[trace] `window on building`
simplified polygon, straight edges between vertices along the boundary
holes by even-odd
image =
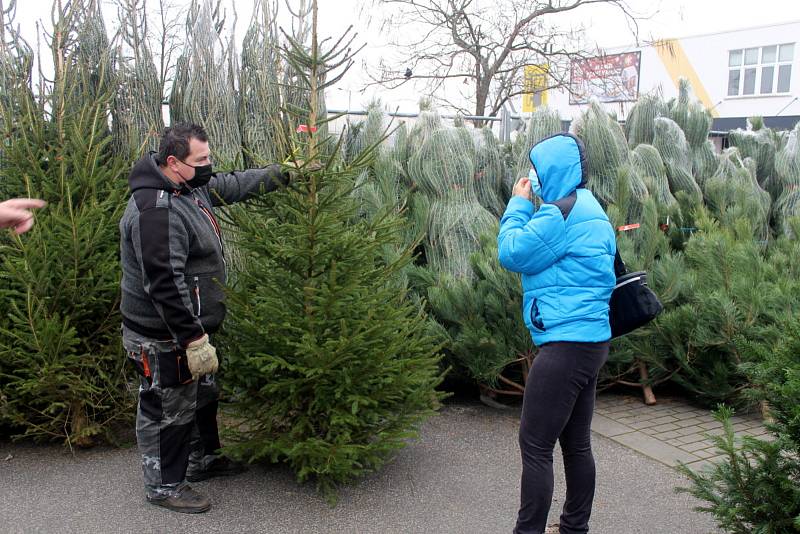
[[[791,75],[795,44],[791,43],[733,50],[729,50],[728,96],[743,96],[761,94],[789,93],[791,85]]]

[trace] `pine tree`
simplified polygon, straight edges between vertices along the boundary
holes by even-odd
[[[448,354],[456,369],[465,369],[472,381],[477,382],[481,387],[504,393],[520,395],[524,392],[527,373],[536,351],[530,335],[521,317],[522,301],[519,275],[502,268],[497,258],[496,232],[481,236],[481,248],[470,257],[474,278],[454,278],[443,273],[428,281],[427,298],[433,314],[446,331]]]
[[[229,313],[224,341],[226,381],[237,425],[226,453],[248,461],[277,461],[289,463],[300,481],[311,479],[333,500],[338,485],[379,467],[416,432],[421,421],[436,409],[440,395],[434,388],[441,381],[437,341],[426,333],[426,317],[410,299],[399,273],[411,260],[410,248],[387,263],[384,250],[402,239],[402,222],[389,210],[380,216],[361,219],[353,192],[356,177],[370,164],[374,149],[347,163],[340,155],[342,141],[319,134],[318,126],[326,121],[317,104],[317,95],[353,63],[348,49],[355,37],[348,30],[331,48],[323,49],[317,39],[317,2],[312,3],[311,47],[288,38],[283,54],[303,84],[296,90],[310,105],[294,117],[309,122],[294,125],[300,132],[289,141],[304,164],[294,173],[290,187],[255,200],[247,210],[261,216],[231,215],[240,230],[238,244],[248,266],[229,293]]]
[[[767,534],[780,534],[800,531],[800,356],[800,321],[794,316],[765,331],[763,342],[754,342],[741,339],[736,341],[748,363],[740,368],[752,383],[751,399],[767,403],[772,421],[766,424],[774,439],[766,440],[744,436],[741,440],[737,439],[730,421],[731,409],[722,407],[716,416],[724,425],[724,435],[712,437],[724,458],[703,472],[695,472],[682,465],[681,470],[692,481],[692,486],[679,489],[707,502],[696,510],[712,513],[721,529],[734,534],[748,534],[757,532]]]
[[[88,445],[96,435],[110,436],[110,424],[132,414],[122,369],[125,360],[120,351],[119,311],[118,221],[125,206],[126,184],[124,178],[126,162],[113,155],[107,119],[113,97],[109,56],[92,47],[103,41],[104,31],[97,2],[71,2],[58,11],[50,47],[56,64],[55,80],[47,93],[33,100],[30,76],[20,85],[10,87],[0,106],[4,137],[10,141],[4,148],[0,196],[34,196],[48,201],[48,206],[37,214],[37,224],[24,236],[0,236],[0,299],[4,310],[0,320],[0,388],[3,396],[0,418],[17,434],[46,440],[63,439],[69,444]]]
[[[729,226],[724,226],[710,216],[707,210],[701,208],[695,217],[698,230],[686,244],[686,279],[691,282],[685,293],[686,301],[673,324],[667,325],[677,359],[681,368],[674,380],[693,394],[694,400],[709,405],[722,401],[743,402],[740,392],[749,384],[738,368],[746,360],[738,349],[735,339],[758,340],[764,325],[775,324],[787,311],[787,302],[780,290],[779,280],[781,275],[767,259],[764,245],[754,239],[754,227],[745,219],[739,219]]]

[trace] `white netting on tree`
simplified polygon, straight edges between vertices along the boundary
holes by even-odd
[[[478,201],[474,185],[474,173],[475,167],[472,154],[474,150],[471,138],[466,138],[459,133],[457,128],[440,128],[427,136],[412,156],[409,162],[409,172],[422,192],[430,197],[439,199],[453,196],[453,193],[463,194],[463,199]]]
[[[691,152],[693,174],[700,188],[703,189],[705,183],[716,171],[719,164],[718,158],[715,147],[712,141],[708,140],[698,147],[690,148]]]
[[[691,148],[699,148],[707,141],[712,122],[712,117],[699,101],[692,101],[690,97],[691,86],[687,78],[679,78],[679,93],[677,98],[670,101],[668,105],[669,109],[669,117],[679,125],[684,133],[687,142]]]
[[[374,145],[378,144],[386,134],[386,129],[389,122],[379,100],[370,104],[367,109],[367,118],[359,122],[348,124],[346,128],[343,150],[344,156],[347,161],[352,161],[359,157],[363,151]]]
[[[751,158],[755,160],[757,164],[757,177],[760,184],[764,187],[773,188],[769,187],[774,172],[774,168],[776,156],[776,149],[774,136],[772,131],[767,128],[762,128],[756,131],[739,129],[729,132],[729,138],[731,146],[738,148],[742,156]],[[780,191],[770,191],[774,194],[780,194]]]
[[[775,216],[777,224],[777,229],[785,235],[796,238],[800,236],[796,236],[790,224],[791,219],[800,217],[800,190],[796,189],[794,190],[787,190],[776,202],[774,206]]]
[[[57,66],[61,59],[56,58],[56,84],[64,83],[66,89],[63,94],[66,101],[55,103],[57,108],[63,106],[70,109],[76,109],[85,102],[94,99],[110,90],[115,82],[112,67],[112,52],[105,26],[99,0],[80,0],[64,6],[65,15],[61,20],[62,26],[54,30],[55,34],[60,34],[63,53],[63,70]]]
[[[650,194],[660,205],[671,206],[675,204],[676,200],[669,188],[669,182],[666,173],[665,166],[660,154],[656,148],[648,144],[640,144],[631,152],[631,162],[644,182]]]
[[[659,93],[649,93],[640,96],[639,100],[631,109],[627,116],[625,126],[625,130],[629,146],[633,148],[641,144],[647,144],[652,145],[654,137],[654,124],[656,117],[668,116],[668,108],[662,97]]]
[[[240,164],[241,152],[241,136],[239,128],[238,104],[235,84],[238,71],[235,60],[235,52],[232,43],[225,43],[221,37],[224,20],[220,19],[219,11],[213,8],[210,2],[206,0],[200,5],[194,1],[187,17],[187,40],[186,47],[177,62],[170,103],[172,122],[192,122],[202,125],[209,134],[212,152],[217,162],[225,167]]]
[[[635,164],[630,160],[619,167],[616,172],[616,188],[614,198],[614,202],[626,207],[624,214],[626,224],[630,224],[641,223],[644,202],[648,199],[650,195],[645,182],[640,174]],[[625,203],[620,202],[620,198],[625,198]]]
[[[689,153],[691,160],[691,170],[695,180],[702,190],[704,184],[716,171],[718,164],[717,155],[713,144],[708,139],[713,120],[711,115],[699,101],[690,99],[691,86],[686,78],[680,78],[679,83],[679,93],[677,98],[670,101],[669,106],[669,116],[682,130],[689,148]]]
[[[430,267],[460,278],[474,276],[470,262],[470,255],[480,248],[479,235],[494,231],[497,220],[478,201],[475,178],[474,145],[471,135],[464,135],[463,128],[451,128],[441,127],[441,122],[433,112],[424,112],[425,118],[416,124],[409,137],[410,148],[412,152],[408,165],[409,174],[421,193],[428,198],[425,209],[429,213],[427,226],[426,257]]]
[[[475,184],[476,192],[479,203],[498,218],[502,215],[505,207],[500,195],[504,173],[504,167],[497,139],[489,127],[484,127],[480,129],[472,129],[471,132],[475,149]]]
[[[406,139],[407,149],[407,154],[406,165],[410,164],[412,158],[414,154],[427,140],[432,133],[443,127],[443,123],[439,114],[435,111],[425,107],[425,101],[420,106],[420,112],[414,125],[411,129]]]
[[[147,150],[157,150],[160,136],[164,126],[161,109],[163,96],[156,66],[147,39],[148,32],[145,8],[145,0],[119,0],[118,15],[120,23],[119,40],[114,58],[117,87],[112,108],[112,129],[114,146],[117,153],[125,155],[134,155]]]
[[[800,123],[798,123],[788,134],[784,145],[776,155],[775,166],[775,172],[783,189],[792,191],[800,188]]]
[[[765,239],[769,232],[769,219],[771,203],[770,195],[759,185],[756,175],[756,162],[751,158],[743,158],[741,152],[736,148],[729,148],[722,153],[719,159],[720,163],[718,168],[714,175],[707,181],[705,195],[709,206],[722,221],[732,223],[733,219],[743,217],[749,219],[753,224],[758,236]]]
[[[800,216],[800,122],[785,136],[782,146],[776,155],[775,166],[775,173],[776,185],[782,192],[774,206],[775,215],[779,230],[787,235],[795,237],[789,223],[791,218]]]
[[[249,167],[267,164],[282,160],[286,156],[287,147],[281,110],[280,75],[282,70],[279,49],[279,39],[277,25],[277,4],[266,0],[257,0],[254,10],[254,16],[243,40],[239,78],[240,82],[240,115],[239,119],[245,163]]]
[[[350,162],[362,155],[364,151],[370,149],[374,150],[374,159],[371,166],[359,174],[353,194],[360,202],[362,215],[371,216],[385,209],[399,211],[405,207],[409,191],[404,176],[404,170],[394,148],[394,142],[385,139],[389,122],[380,102],[370,103],[368,115],[365,120],[350,127],[346,137],[345,156]],[[404,126],[401,131],[406,132]]]
[[[394,157],[401,165],[403,172],[403,179],[406,186],[411,188],[411,181],[406,170],[409,151],[409,134],[406,122],[401,122],[398,126],[393,129],[387,143],[388,147],[391,151]]]
[[[629,165],[630,151],[622,128],[615,118],[608,114],[597,101],[593,101],[588,109],[573,124],[573,132],[582,139],[586,149],[589,177],[588,186],[602,203],[607,204],[612,203],[617,195],[617,178],[621,167],[628,166],[623,170],[627,177],[633,203],[643,201],[647,196],[647,190],[639,175]]]
[[[655,128],[654,145],[661,155],[665,165],[667,175],[672,193],[675,194],[679,191],[683,191],[698,202],[702,196],[701,191],[692,174],[692,167],[688,143],[682,130],[672,119],[660,117],[655,120]]]
[[[7,6],[0,10],[0,88],[0,134],[4,140],[0,144],[0,170],[3,166],[3,144],[12,142],[16,133],[15,122],[22,113],[27,104],[33,101],[33,95],[30,84],[34,56],[32,50],[14,26],[16,7],[16,2],[12,0]]]

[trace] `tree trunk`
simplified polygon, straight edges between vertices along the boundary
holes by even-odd
[[[479,80],[476,84],[476,97],[475,116],[484,116],[485,114],[489,91],[489,86],[486,84]],[[475,128],[480,128],[484,126],[486,121],[477,119],[472,121]]]

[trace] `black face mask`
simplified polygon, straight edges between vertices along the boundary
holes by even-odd
[[[185,182],[189,187],[193,189],[201,187],[207,184],[210,180],[214,173],[212,169],[212,164],[200,166],[193,166],[183,162],[183,163],[195,169],[195,174],[193,178]]]

